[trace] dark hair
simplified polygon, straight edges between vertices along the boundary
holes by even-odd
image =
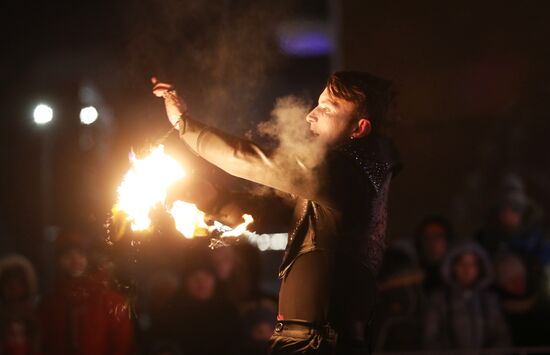
[[[424,258],[422,250],[422,243],[423,235],[427,227],[434,224],[440,226],[445,230],[445,234],[448,245],[454,241],[455,237],[454,230],[449,220],[442,216],[436,215],[427,215],[422,221],[416,228],[414,232],[413,239],[414,243],[417,253],[421,260]]]
[[[374,132],[379,132],[390,120],[390,114],[394,105],[394,98],[395,94],[392,82],[365,72],[351,71],[340,71],[332,74],[329,78],[326,86],[330,95],[356,104],[356,119],[367,117],[370,121]]]
[[[427,215],[422,221],[416,228],[414,233],[414,237],[415,241],[419,241],[423,236],[425,229],[430,225],[437,225],[442,227],[445,231],[448,241],[452,241],[454,238],[454,230],[450,221],[444,217],[439,215]]]

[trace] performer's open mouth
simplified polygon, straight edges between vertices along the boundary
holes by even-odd
[[[309,130],[311,137],[315,138],[319,136],[319,134],[313,130],[311,129]]]

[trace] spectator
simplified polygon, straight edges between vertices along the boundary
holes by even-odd
[[[106,354],[123,355],[131,353],[133,349],[133,331],[129,308],[121,294],[109,287],[105,276],[92,268],[85,240],[80,234],[66,232],[60,235],[56,243],[57,261],[60,275],[54,291],[41,305],[41,315],[43,327],[44,353],[49,354],[63,354],[102,355]]]
[[[0,354],[24,355],[37,354],[39,349],[38,330],[38,322],[35,315],[35,306],[37,295],[37,281],[33,266],[26,258],[18,255],[5,256],[0,261]]]
[[[261,271],[261,258],[259,249],[255,246],[245,241],[240,241],[229,246],[213,249],[211,255],[214,269],[217,277],[220,290],[240,308],[245,308],[252,304],[265,301],[268,299],[273,300],[273,297],[264,293],[261,289],[260,285]]]
[[[174,344],[175,340],[171,338],[173,324],[169,324],[173,317],[173,310],[166,305],[177,304],[177,299],[180,286],[179,274],[167,268],[163,268],[156,271],[149,277],[147,291],[145,296],[147,299],[145,310],[146,311],[139,315],[140,324],[145,324],[144,329],[143,346],[149,349],[151,353],[156,353],[156,349],[164,349],[167,344]]]
[[[425,314],[426,302],[422,286],[423,276],[422,272],[413,256],[405,249],[395,245],[388,248],[385,254],[379,277],[379,295],[375,315],[376,325],[372,328],[378,330],[377,338],[375,347],[377,351],[405,351],[420,350],[422,346],[422,322]]]
[[[274,326],[276,318],[276,307],[277,306],[266,300],[263,303],[251,305],[244,312],[243,318],[244,332],[244,339],[241,355],[268,355],[269,340],[274,330]]]
[[[453,231],[449,222],[443,218],[438,216],[428,216],[419,226],[416,231],[414,240],[420,264],[424,273],[424,290],[428,293],[443,286],[440,270],[442,262],[446,254],[453,239]]]
[[[229,299],[219,290],[215,273],[207,255],[200,253],[195,253],[194,257],[189,262],[183,276],[182,287],[179,293],[166,308],[167,316],[166,323],[157,325],[168,330],[166,341],[178,341],[183,354],[202,355],[217,354],[221,355],[228,354],[239,354],[239,348],[242,335],[238,311]]]
[[[496,287],[501,299],[502,307],[512,333],[513,345],[520,347],[538,347],[550,345],[550,322],[550,306],[539,281],[539,275],[528,275],[525,263],[521,258],[513,254],[499,255],[495,262]]]
[[[218,286],[220,291],[225,293],[228,298],[233,301],[236,306],[240,306],[245,302],[251,300],[253,288],[249,267],[240,253],[237,246],[232,246],[234,245],[216,248],[212,251],[211,256],[214,271],[218,281]]]
[[[528,198],[523,181],[517,175],[508,175],[503,180],[501,184],[496,208],[492,211],[486,226],[479,232],[478,241],[492,255],[508,251],[513,252],[526,258],[535,258],[542,266],[550,264],[550,245],[544,234],[542,226],[542,211]]]
[[[426,317],[424,344],[431,349],[447,349],[470,350],[492,347],[503,347],[509,345],[509,333],[500,306],[497,296],[488,289],[492,279],[492,269],[486,253],[477,244],[469,243],[456,248],[449,253],[442,266],[442,274],[445,284],[444,288],[433,293],[430,299]]]

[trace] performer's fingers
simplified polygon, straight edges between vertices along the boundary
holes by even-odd
[[[164,83],[157,83],[153,88],[153,94],[159,97],[162,97],[165,93],[167,90],[171,90],[173,87],[172,85]]]
[[[168,90],[172,89],[173,86],[170,84],[164,83],[158,82],[160,83],[155,84],[153,88],[153,90]]]
[[[153,86],[152,90],[154,95],[158,97],[162,97],[165,93],[167,90],[171,90],[173,87],[171,84],[160,82],[156,76],[152,76],[151,78],[151,82]]]
[[[157,83],[153,88],[153,90],[168,90],[172,89],[172,85],[164,83]]]

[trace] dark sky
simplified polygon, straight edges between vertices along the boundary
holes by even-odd
[[[148,76],[155,74],[181,85],[199,116],[226,129],[240,134],[268,115],[275,97],[291,93],[313,98],[321,88],[330,68],[330,58],[297,59],[282,55],[274,39],[274,32],[280,22],[306,18],[327,21],[331,7],[322,1],[125,1],[85,0],[81,1],[24,1],[4,3],[1,13],[2,41],[1,71],[2,135],[2,209],[0,220],[3,248],[29,249],[40,232],[40,156],[44,137],[53,141],[56,213],[53,221],[62,225],[77,220],[98,225],[112,201],[114,186],[125,168],[127,151],[163,134],[167,127],[157,101],[149,95]],[[546,152],[548,123],[550,11],[544,0],[510,4],[499,1],[346,1],[340,2],[340,14],[333,13],[340,24],[340,68],[367,70],[395,80],[399,90],[401,119],[392,131],[406,164],[392,192],[391,204],[395,222],[390,227],[391,238],[407,235],[424,213],[441,213],[452,218],[468,234],[481,222],[483,210],[489,205],[490,191],[502,173],[513,170],[523,176],[529,189],[544,206],[550,207],[549,164]],[[108,158],[100,160],[96,153],[79,151],[79,140],[86,132],[78,123],[78,88],[85,82],[92,82],[113,114],[113,131]],[[47,131],[33,126],[30,115],[35,102],[48,99],[58,107],[59,119]]]

